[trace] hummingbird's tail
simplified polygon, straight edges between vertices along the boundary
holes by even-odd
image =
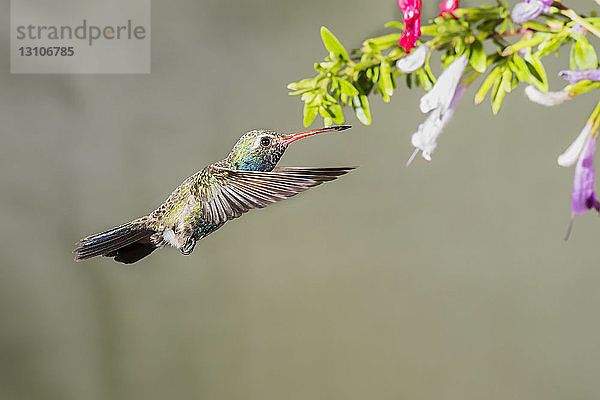
[[[158,247],[150,240],[155,231],[136,224],[135,221],[110,229],[104,232],[89,236],[82,239],[77,243],[74,251],[75,257],[75,261],[80,261],[100,255],[110,257],[114,257],[115,261],[121,262],[126,264],[133,263],[148,255]]]

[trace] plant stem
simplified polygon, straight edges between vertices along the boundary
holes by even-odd
[[[514,31],[509,31],[502,33],[498,33],[491,35],[487,36],[486,39],[493,39],[497,38],[514,36],[519,35],[524,35],[529,34],[534,32],[533,30],[529,29],[522,28]]]
[[[577,14],[573,9],[567,9],[561,9],[561,13],[571,19],[571,20],[580,24],[590,32],[599,38],[600,38],[600,30],[593,25],[588,22],[582,17]]]

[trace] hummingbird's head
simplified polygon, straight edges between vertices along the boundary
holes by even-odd
[[[241,137],[235,145],[226,160],[232,169],[246,170],[251,171],[271,171],[276,165],[283,155],[289,144],[301,138],[327,132],[332,132],[344,130],[352,127],[348,125],[341,125],[332,127],[290,134],[284,134],[268,130],[255,130],[248,132]]]

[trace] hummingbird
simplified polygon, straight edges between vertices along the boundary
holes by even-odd
[[[159,207],[147,215],[103,232],[83,238],[76,245],[74,252],[76,262],[98,256],[112,257],[115,261],[127,264],[134,263],[152,253],[155,249],[168,245],[175,247],[184,255],[190,255],[198,241],[218,229],[230,220],[239,217],[250,209],[259,208],[293,196],[310,188],[335,179],[349,172],[355,167],[275,167],[289,145],[299,139],[321,133],[342,131],[352,127],[348,125],[336,126],[289,134],[268,130],[252,130],[242,135],[225,159],[209,165],[183,181]]]

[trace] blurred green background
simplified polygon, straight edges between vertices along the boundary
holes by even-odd
[[[100,258],[77,264],[72,261],[72,247],[79,238],[152,211],[183,179],[210,162],[224,157],[241,133],[257,127],[293,132],[301,128],[301,100],[287,96],[286,83],[312,74],[312,63],[325,56],[318,29],[326,24],[348,48],[358,47],[363,38],[385,32],[383,23],[401,17],[395,1],[328,0],[235,2],[178,0],[152,3],[152,73],[148,75],[9,75],[9,3],[2,1],[0,104],[2,128],[0,151],[0,399],[474,399],[592,399],[600,393],[600,346],[598,238],[600,234],[599,218],[591,214],[576,218],[572,239],[563,241],[568,222],[573,169],[558,168],[556,158],[578,134],[595,103],[594,95],[583,96],[554,110],[528,103],[520,87],[506,98],[499,117],[492,117],[489,104],[472,106],[473,87],[465,96],[429,164],[418,158],[409,169],[403,166],[412,151],[410,136],[424,117],[417,108],[421,89],[398,91],[389,105],[373,97],[373,125],[365,128],[348,112],[353,129],[343,134],[325,135],[300,142],[287,152],[281,165],[361,166],[341,179],[237,220],[200,242],[192,256],[183,258],[175,249],[161,250],[131,268]],[[426,2],[423,13],[425,19],[436,14],[438,2]],[[581,0],[568,3],[586,13],[595,4]],[[564,66],[565,56],[551,63],[550,76]],[[554,79],[554,90],[564,84]]]

